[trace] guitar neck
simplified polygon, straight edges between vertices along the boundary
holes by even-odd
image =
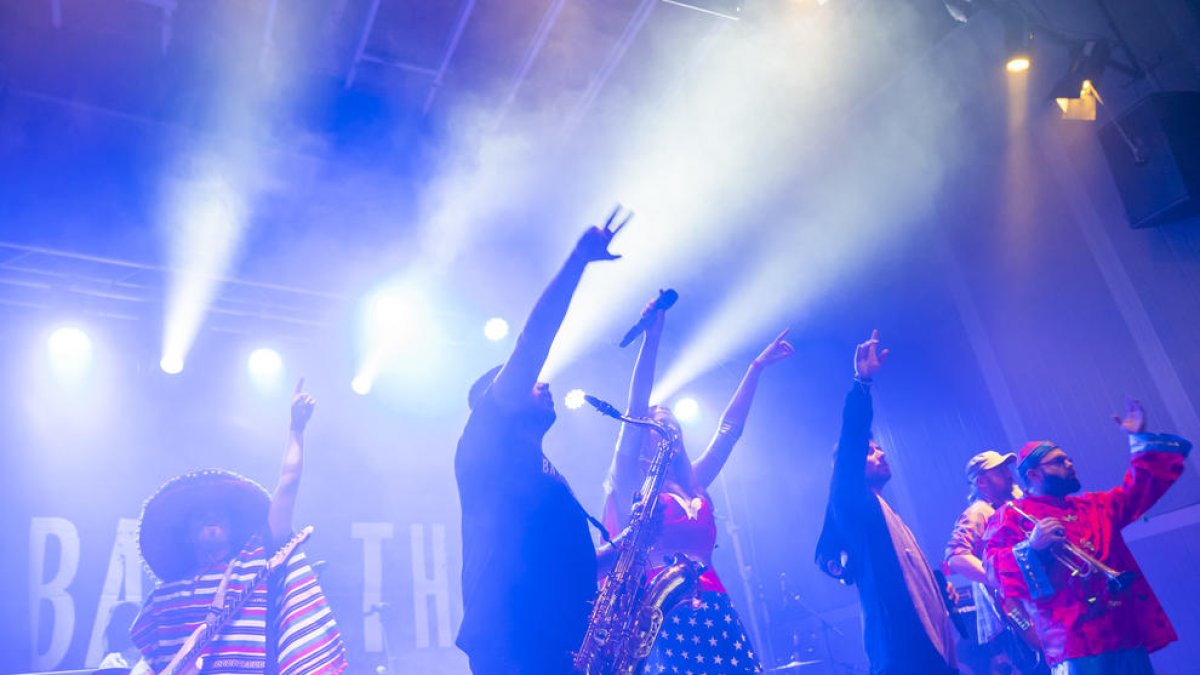
[[[206,621],[198,626],[169,664],[159,675],[184,675],[194,670],[193,666],[200,653],[212,640],[246,604],[252,595],[254,589],[264,582],[271,573],[288,559],[295,549],[312,534],[313,528],[309,526],[302,530],[272,556],[266,563],[247,583],[242,585],[242,589],[231,602],[226,601],[214,619]],[[229,564],[236,565],[236,560]]]

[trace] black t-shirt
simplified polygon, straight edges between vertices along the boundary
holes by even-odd
[[[519,435],[515,415],[499,406],[489,392],[476,404],[457,446],[455,466],[462,513],[464,616],[456,644],[474,660],[497,660],[521,665],[520,672],[539,673],[567,672],[571,652],[581,644],[596,589],[597,566],[587,516],[565,481],[541,451],[540,442]]]

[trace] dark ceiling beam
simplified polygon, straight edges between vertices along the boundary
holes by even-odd
[[[586,115],[614,72],[654,9],[661,0],[642,0],[617,41],[610,50],[607,57],[597,73],[591,80],[587,89],[565,123],[561,137],[564,142],[571,138],[581,121]]]
[[[552,29],[555,25],[566,0],[552,0],[544,15],[526,52],[513,77],[506,95],[496,115],[496,125],[502,123],[512,105],[519,90],[527,78],[529,72],[544,46]]]
[[[464,0],[460,6],[460,9],[446,47],[423,106],[423,114],[428,112],[439,89],[443,86],[445,74],[456,52],[463,33],[476,4],[476,0]]]
[[[365,19],[364,24],[357,43],[355,51],[344,82],[344,89],[349,89],[353,86],[359,64],[363,59],[367,43],[370,37],[379,8],[380,0],[372,0]]]

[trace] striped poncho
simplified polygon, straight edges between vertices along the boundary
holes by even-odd
[[[226,605],[235,604],[246,592],[251,595],[242,608],[201,653],[204,673],[216,675],[257,675],[269,670],[284,675],[339,673],[346,667],[345,649],[330,609],[318,584],[316,576],[302,552],[295,551],[285,563],[268,577],[268,582],[247,588],[257,574],[267,566],[268,557],[259,537],[255,535],[233,562],[225,598]],[[168,665],[186,639],[204,621],[228,566],[222,562],[189,579],[163,583],[150,594],[131,630],[132,638],[154,671],[158,672]]]

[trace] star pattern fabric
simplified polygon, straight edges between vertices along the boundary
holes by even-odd
[[[641,671],[646,675],[713,675],[762,672],[761,662],[726,594],[705,591],[693,602],[684,602],[668,613],[651,652]]]

